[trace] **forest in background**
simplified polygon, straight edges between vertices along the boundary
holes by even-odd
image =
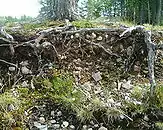
[[[41,8],[38,17],[32,19],[43,21],[41,20],[60,20],[69,19],[70,21],[75,20],[87,19],[89,20],[96,19],[100,17],[104,17],[110,19],[110,20],[117,19],[121,20],[122,21],[124,20],[132,22],[135,24],[143,24],[162,25],[163,23],[163,14],[162,7],[163,9],[163,4],[162,0],[61,0],[63,1],[57,0],[40,0]],[[4,17],[0,17],[0,23],[11,22],[31,21],[32,17],[23,15],[25,16],[21,16],[21,18],[14,18],[10,16]]]

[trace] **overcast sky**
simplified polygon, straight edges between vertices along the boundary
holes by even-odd
[[[0,0],[0,16],[11,16],[15,17],[13,16],[19,17],[25,14],[25,15],[29,16],[33,16],[33,17],[37,16],[40,8],[39,2],[38,1],[40,0]]]

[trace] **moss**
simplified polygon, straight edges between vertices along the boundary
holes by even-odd
[[[1,120],[0,124],[0,128],[5,129],[10,129],[16,125],[18,125],[22,128],[23,127],[23,123],[22,123],[24,119],[24,115],[23,117],[24,112],[20,109],[24,106],[22,106],[22,101],[20,100],[16,97],[10,92],[6,92],[0,95],[0,122]]]
[[[87,20],[79,20],[81,21],[76,21],[72,22],[73,25],[78,28],[91,28],[96,27],[94,26],[96,25],[91,22]]]
[[[159,122],[155,123],[157,129],[159,130],[163,130],[163,122]]]

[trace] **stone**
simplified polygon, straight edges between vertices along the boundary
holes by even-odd
[[[22,87],[28,87],[30,85],[26,82],[28,81],[23,81],[22,85],[21,83]]]
[[[145,121],[149,121],[149,119],[147,115],[145,115],[144,118]]]
[[[63,121],[62,126],[62,128],[65,128],[69,126],[69,122],[65,121]]]
[[[88,128],[88,130],[94,130],[92,128]]]
[[[60,111],[58,111],[57,114],[57,116],[62,116],[62,112]]]
[[[125,81],[122,83],[122,87],[126,89],[130,89],[134,86],[132,85],[131,84],[131,80],[127,80],[129,81]]]
[[[22,74],[28,75],[26,74],[31,74],[32,73],[31,70],[30,70],[25,66],[24,66],[21,68]]]
[[[50,120],[51,125],[52,124],[55,124],[56,122],[56,120]]]
[[[13,72],[17,69],[15,67],[9,67],[9,71]]]
[[[121,62],[122,60],[122,58],[120,58],[116,59],[117,62]]]
[[[97,124],[94,125],[95,129],[96,128],[100,126]]]
[[[60,124],[55,124],[53,125],[54,129],[59,129],[60,128]]]
[[[96,38],[96,34],[94,33],[92,33],[92,37],[91,35],[92,39],[94,39]]]
[[[74,125],[70,125],[69,127],[71,130],[75,130],[75,126]]]
[[[97,39],[97,41],[102,41],[103,40],[102,36],[99,36]]]
[[[40,123],[36,122],[34,122],[34,126],[38,128],[40,130],[48,130],[47,125],[41,125]]]
[[[85,130],[87,129],[87,125],[83,125],[82,129],[83,127],[83,130]]]
[[[8,111],[12,111],[16,109],[15,108],[13,104],[9,104],[7,109]]]
[[[44,117],[40,117],[39,120],[40,123],[43,124],[45,123],[45,118]]]
[[[53,111],[51,111],[51,116],[54,117],[55,116],[55,112]]]
[[[77,32],[75,35],[76,38],[79,38],[80,36],[79,32],[78,34]]]
[[[97,82],[101,80],[102,79],[101,74],[99,71],[97,72],[93,72],[92,75],[93,79]]]
[[[101,126],[98,130],[109,130],[105,127]]]

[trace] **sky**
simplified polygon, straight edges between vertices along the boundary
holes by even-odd
[[[39,0],[0,0],[0,16],[8,16],[19,17],[23,15],[31,16],[33,17],[37,16],[40,8]]]

